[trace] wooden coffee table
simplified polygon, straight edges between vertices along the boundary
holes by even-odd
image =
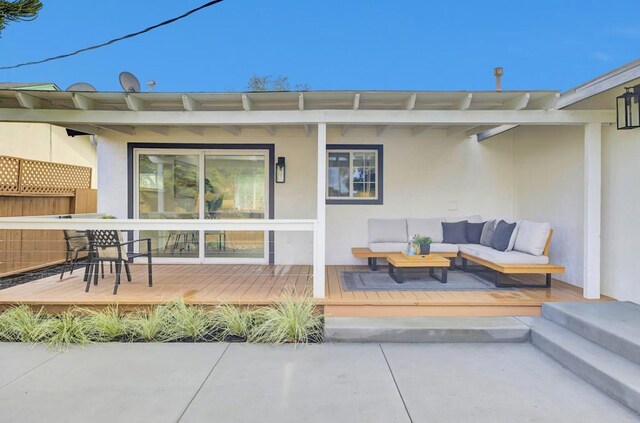
[[[443,283],[447,283],[447,271],[450,265],[449,259],[436,255],[408,255],[403,252],[398,254],[391,254],[386,257],[389,264],[389,275],[398,283],[404,283],[403,273],[403,269],[412,269],[416,270],[425,269],[429,270],[429,275]],[[435,271],[436,267],[440,269],[440,276],[436,276]]]

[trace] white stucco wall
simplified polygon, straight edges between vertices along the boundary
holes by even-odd
[[[626,300],[640,303],[640,282],[638,276],[638,263],[640,263],[640,225],[638,217],[640,213],[640,129],[628,131],[617,131],[614,126],[605,125],[603,129],[602,216],[602,292],[619,300]]]
[[[583,280],[584,150],[584,129],[580,127],[520,127],[495,139],[512,138],[514,143],[515,216],[519,219],[541,220],[550,222],[554,230],[550,256],[553,262],[564,265],[568,271],[559,278],[580,286]],[[616,299],[640,302],[640,284],[637,277],[637,264],[640,260],[638,212],[640,208],[640,168],[638,160],[640,156],[640,130],[619,131],[612,125],[602,125],[602,210],[601,233],[601,292]]]
[[[549,222],[554,231],[550,253],[550,261],[566,267],[566,274],[555,276],[559,279],[581,286],[583,278],[583,226],[584,202],[583,183],[584,173],[583,146],[584,130],[582,126],[567,126],[547,127],[537,126],[535,127],[519,127],[500,136],[500,138],[512,138],[514,143],[514,206],[516,219]],[[496,142],[491,138],[487,143]]]
[[[372,217],[387,218],[462,216],[477,214],[488,217],[499,216],[509,218],[513,216],[513,185],[512,140],[503,139],[490,143],[479,143],[471,139],[447,138],[443,132],[434,132],[412,137],[408,129],[390,129],[381,137],[377,137],[372,129],[350,130],[344,138],[338,129],[329,131],[328,143],[341,144],[384,144],[384,205],[327,205],[327,262],[331,264],[362,264],[361,260],[354,259],[351,254],[351,246],[367,246],[367,220]]]
[[[367,245],[367,220],[371,217],[419,217],[460,216],[472,214],[507,217],[513,217],[513,187],[512,139],[480,144],[471,140],[447,139],[443,131],[427,133],[413,137],[408,129],[390,129],[378,138],[374,129],[352,129],[343,137],[340,128],[329,128],[328,144],[384,144],[384,205],[327,205],[327,264],[361,263],[351,256],[351,247]],[[98,210],[121,217],[127,217],[127,142],[218,143],[256,143],[275,144],[275,156],[286,156],[287,180],[285,184],[275,184],[275,218],[314,218],[316,205],[316,134],[307,137],[303,131],[296,129],[280,129],[273,138],[262,129],[244,130],[238,138],[218,129],[208,129],[203,137],[176,129],[165,136],[143,132],[133,137],[102,137],[98,139],[99,189]],[[290,233],[276,233],[276,263],[307,264],[312,262],[312,238],[310,234]]]
[[[88,136],[68,137],[64,128],[52,125],[37,123],[0,123],[0,155],[18,157],[28,159],[92,167],[92,187],[97,188],[97,170],[96,149],[90,142]]]

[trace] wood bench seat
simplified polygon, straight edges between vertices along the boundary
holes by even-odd
[[[558,265],[549,263],[545,264],[533,264],[529,263],[525,264],[511,263],[507,264],[494,262],[480,258],[468,253],[460,252],[459,257],[462,258],[462,270],[467,271],[478,270],[469,268],[467,261],[470,261],[484,268],[495,271],[493,281],[497,287],[541,288],[551,288],[551,274],[561,274],[565,272],[565,267]],[[504,280],[510,280],[509,275],[545,274],[545,284],[516,283],[505,283]],[[550,230],[542,255],[548,257],[553,230]]]

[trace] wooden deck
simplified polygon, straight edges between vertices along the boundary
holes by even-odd
[[[57,308],[71,305],[96,306],[117,303],[124,306],[141,306],[163,303],[182,296],[187,302],[209,305],[223,303],[262,305],[274,302],[286,287],[294,287],[297,292],[311,291],[312,266],[219,265],[154,264],[154,287],[147,287],[146,265],[132,265],[133,281],[129,284],[124,277],[117,296],[112,295],[114,276],[108,273],[86,294],[82,277],[82,269],[60,280],[57,275],[0,291],[0,306],[19,303]],[[348,316],[407,316],[411,315],[466,316],[538,315],[542,302],[557,301],[583,301],[581,289],[555,280],[551,289],[526,289],[495,291],[368,291],[349,292],[343,289],[339,279],[340,272],[352,270],[366,270],[366,266],[327,266],[326,298],[318,302],[324,307],[325,314]]]

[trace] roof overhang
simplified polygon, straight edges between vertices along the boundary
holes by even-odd
[[[640,58],[625,65],[567,91],[559,97],[557,103],[553,108],[559,110],[575,109],[587,110],[595,108],[599,110],[610,110],[614,113],[615,100],[615,96],[621,93],[612,93],[609,91],[627,84],[634,85],[640,82]],[[506,124],[487,129],[477,134],[478,141],[483,141],[512,129],[518,126],[517,124]],[[591,98],[595,100],[593,105],[587,104]]]
[[[449,136],[481,130],[487,127],[506,124],[519,125],[582,124],[596,122],[613,122],[615,117],[612,111],[592,110],[553,110],[559,98],[558,91],[503,91],[499,92],[433,91],[362,91],[263,92],[249,93],[171,93],[71,92],[30,92],[11,90],[0,90],[0,121],[49,123],[91,133],[107,130],[133,134],[133,128],[142,127],[158,132],[168,127],[220,127],[237,136],[244,126],[261,126],[275,133],[274,127],[295,125],[307,128],[318,123],[342,126],[344,131],[351,126],[410,126],[416,135],[426,128],[446,128]]]

